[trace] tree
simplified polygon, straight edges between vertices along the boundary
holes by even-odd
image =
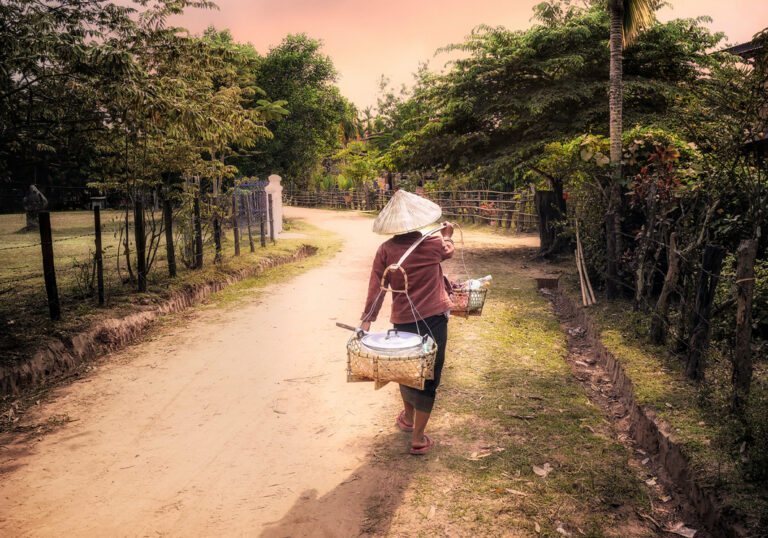
[[[537,6],[536,16],[540,23],[527,30],[514,32],[498,27],[478,27],[463,43],[446,48],[465,53],[446,74],[418,73],[416,83],[407,96],[393,94],[382,114],[382,125],[391,125],[392,141],[385,148],[384,163],[399,171],[432,170],[451,180],[475,187],[512,189],[529,182],[531,166],[540,158],[544,145],[588,133],[607,136],[609,116],[605,101],[609,83],[609,19],[603,4],[586,9],[553,2]],[[646,32],[626,51],[625,76],[628,107],[626,118],[634,124],[669,126],[668,112],[672,103],[668,96],[681,80],[696,80],[710,50],[722,37],[708,32],[701,19],[686,19],[657,25]]]
[[[353,141],[334,155],[334,161],[341,171],[342,176],[352,181],[354,188],[358,188],[363,185],[367,181],[374,180],[377,176],[379,165],[378,159],[379,153],[375,148],[367,147],[365,143],[357,141]]]
[[[96,133],[105,130],[98,105],[98,82],[110,77],[121,77],[131,63],[130,57],[104,55],[103,41],[119,33],[135,32],[134,9],[101,2],[85,2],[70,0],[52,3],[29,0],[8,0],[0,4],[0,127],[0,181],[19,183],[25,185],[39,183],[43,188],[54,184],[59,187],[82,186],[87,179],[83,165],[93,158],[92,142]]]
[[[267,122],[274,135],[273,139],[261,141],[255,149],[260,152],[258,161],[254,163],[254,173],[263,177],[272,173],[278,173],[302,185],[306,185],[324,157],[336,151],[341,145],[342,131],[341,126],[345,118],[354,118],[354,110],[334,85],[337,75],[330,58],[320,53],[321,43],[303,34],[288,36],[259,61],[255,74],[256,84],[273,100],[287,101],[290,112],[290,121]]]
[[[612,168],[612,179],[608,192],[608,206],[605,219],[606,247],[606,291],[609,297],[618,296],[618,266],[621,249],[621,226],[620,222],[622,171],[621,163],[622,155],[622,102],[623,98],[622,85],[622,50],[633,42],[642,29],[651,25],[655,22],[654,12],[660,3],[655,0],[608,0],[608,7],[610,22],[610,87],[609,91],[610,127],[610,157]]]

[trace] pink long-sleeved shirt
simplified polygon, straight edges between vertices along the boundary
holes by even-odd
[[[454,254],[454,247],[452,243],[443,241],[442,237],[434,235],[425,239],[409,256],[404,262],[402,267],[406,271],[408,280],[408,293],[419,317],[423,319],[449,310],[452,305],[445,287],[442,269],[440,263]],[[383,295],[373,304],[379,293],[382,275],[388,266],[395,264],[410,246],[421,237],[420,231],[396,236],[381,244],[374,259],[369,284],[368,296],[362,316],[363,321],[375,321],[377,317],[383,301]],[[408,323],[414,321],[414,315],[404,293],[394,293],[390,321],[394,323]],[[404,283],[403,274],[399,271],[389,272],[389,285],[396,290],[403,289]]]

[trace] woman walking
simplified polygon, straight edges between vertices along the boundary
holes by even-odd
[[[395,422],[402,431],[412,432],[410,454],[425,454],[435,445],[434,440],[424,433],[433,408],[444,362],[448,320],[451,304],[440,263],[454,254],[453,226],[446,221],[440,236],[429,236],[401,264],[407,275],[410,300],[402,293],[393,293],[392,308],[390,320],[399,331],[431,335],[437,345],[433,380],[426,380],[423,391],[400,384],[403,407]],[[398,190],[373,223],[373,232],[393,236],[379,247],[373,262],[367,299],[360,327],[369,332],[371,323],[376,319],[382,303],[377,300],[383,274],[390,265],[397,263],[405,252],[422,237],[421,229],[439,220],[443,210],[436,204],[419,196]],[[404,289],[404,278],[398,270],[389,273],[391,289]]]

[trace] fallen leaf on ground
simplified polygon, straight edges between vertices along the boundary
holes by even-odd
[[[515,495],[522,496],[529,496],[529,494],[527,493],[512,489],[507,488],[505,491],[508,493]]]
[[[590,367],[588,366],[590,365],[585,362],[577,360],[576,362],[575,360],[575,364],[581,367]]]
[[[679,522],[674,525],[665,529],[665,532],[673,533],[686,538],[693,538],[697,531],[697,530],[686,527],[683,522]]]
[[[663,503],[665,503],[671,500],[671,497],[669,496],[663,495],[665,496],[661,496],[660,499]]]
[[[560,533],[562,535],[567,537],[571,536],[571,533],[570,533],[563,528],[562,523],[558,523],[558,525],[556,529],[556,532]]]
[[[649,458],[646,458],[640,462],[644,465],[648,464],[649,460]]]
[[[541,528],[539,524],[536,522],[534,522],[534,529],[536,533],[540,533],[541,532]]]
[[[531,466],[535,474],[543,478],[547,476],[553,469],[549,463],[545,463],[542,467],[535,466]]]
[[[655,477],[645,481],[646,485],[650,487],[651,487],[657,484],[656,479]]]
[[[430,509],[426,517],[427,517],[428,520],[432,519],[435,515],[436,511],[436,506],[432,505]]]

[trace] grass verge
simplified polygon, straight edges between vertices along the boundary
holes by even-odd
[[[621,300],[609,301],[601,297],[598,305],[590,308],[590,315],[599,329],[603,344],[621,363],[632,382],[637,403],[649,409],[667,424],[671,437],[681,448],[700,486],[715,493],[729,509],[735,510],[743,520],[745,535],[761,535],[768,526],[768,483],[758,478],[766,475],[768,460],[768,439],[756,431],[750,447],[744,440],[744,424],[728,412],[730,403],[731,369],[729,362],[715,346],[711,348],[705,381],[699,384],[691,383],[684,375],[685,357],[676,355],[663,346],[652,346],[648,340],[651,317],[646,311],[633,312],[629,301]],[[762,425],[764,432],[768,427],[768,373],[757,357],[756,367],[748,406],[754,423]],[[570,272],[563,281],[574,298],[578,292],[576,276]]]

